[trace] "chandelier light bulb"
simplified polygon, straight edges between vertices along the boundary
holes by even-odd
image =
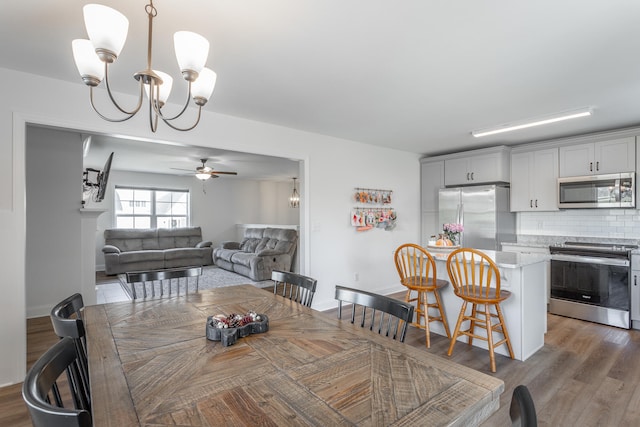
[[[156,70],[152,71],[159,76],[162,82],[159,86],[159,90],[158,103],[161,108],[166,102],[170,94],[172,88],[173,82],[173,78],[166,73]],[[149,83],[144,85],[145,92],[148,98],[150,98],[149,87]],[[153,97],[155,100],[155,93]]]
[[[202,106],[206,104],[210,98],[215,87],[217,76],[215,72],[208,68],[203,68],[197,79],[192,85],[192,96],[197,105],[201,105]]]
[[[121,13],[116,10],[109,7],[97,4],[88,4],[83,7],[83,11],[86,30],[98,56],[105,62],[113,62],[121,52],[127,37],[129,23],[127,18]]]
[[[76,39],[72,41],[72,47],[75,64],[85,84],[92,86],[96,86],[104,79],[104,64],[96,54],[93,44],[90,40],[82,39]]]
[[[202,36],[196,33],[187,31],[179,31],[174,34],[174,48],[179,67],[182,72],[185,79],[193,82],[204,67],[208,57],[209,49],[209,42]]]

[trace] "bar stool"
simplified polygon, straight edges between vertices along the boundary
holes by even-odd
[[[411,303],[416,301],[416,321],[411,325],[426,330],[426,347],[430,348],[430,330],[429,323],[437,321],[443,324],[447,338],[451,337],[444,309],[439,292],[442,287],[448,286],[448,281],[436,278],[436,264],[432,256],[421,246],[414,244],[404,244],[396,249],[394,259],[401,283],[407,288],[405,301]],[[437,314],[433,316],[429,315],[429,307],[433,311],[437,310]],[[429,302],[428,294],[433,294],[433,302]],[[412,298],[412,292],[417,292],[416,298]],[[421,323],[424,318],[424,325]]]
[[[468,344],[471,345],[474,338],[487,341],[492,372],[496,372],[496,366],[494,349],[506,343],[510,357],[514,358],[513,352],[503,315],[499,304],[510,297],[511,293],[500,289],[500,275],[498,267],[487,255],[480,251],[468,248],[461,248],[451,252],[447,260],[447,268],[449,277],[454,289],[454,293],[464,301],[462,305],[447,355],[451,356],[458,336],[466,334],[469,338]],[[475,334],[475,327],[486,329],[486,337]],[[495,343],[493,333],[503,334],[503,339]],[[461,330],[462,321],[470,321],[469,329]],[[471,315],[466,314],[468,303],[472,304]],[[478,305],[483,305],[485,310],[478,310]],[[495,314],[490,311],[492,305],[495,309]],[[497,323],[492,322],[497,319]]]

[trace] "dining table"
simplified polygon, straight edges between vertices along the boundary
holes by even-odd
[[[440,356],[412,346],[351,323],[350,315],[339,319],[251,285],[237,285],[204,290],[184,295],[87,306],[84,313],[87,343],[93,421],[95,426],[241,426],[252,425],[275,426],[460,426],[479,425],[498,409],[504,385],[502,380],[458,364]],[[216,315],[244,314],[251,311],[266,316],[269,330],[240,337],[231,346],[207,338],[207,318]]]

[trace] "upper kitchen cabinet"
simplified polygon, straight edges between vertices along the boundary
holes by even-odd
[[[505,182],[510,182],[510,148],[503,146],[486,149],[466,152],[461,155],[445,160],[445,186],[468,185]]]
[[[443,160],[437,161],[430,161],[424,158],[421,162],[421,212],[438,211],[438,199],[439,189],[445,187],[445,163]]]
[[[626,172],[635,172],[635,160],[636,156],[635,145],[635,136],[613,140],[559,147],[559,157],[560,165],[559,169],[560,177],[565,177]]]
[[[524,152],[514,152],[511,156],[511,181],[510,202],[511,212],[524,211],[553,211],[558,210],[557,201],[558,153],[558,148],[553,148]]]

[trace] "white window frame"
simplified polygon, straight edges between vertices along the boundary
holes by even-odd
[[[150,218],[150,223],[149,228],[158,228],[158,218],[171,217],[185,217],[186,221],[186,226],[190,226],[191,220],[191,202],[190,191],[187,189],[173,189],[149,187],[142,187],[123,185],[116,185],[114,193],[114,228],[132,228],[130,227],[118,227],[118,218],[130,217],[134,218],[134,229],[135,227],[135,218]],[[149,214],[118,214],[118,208],[117,204],[119,200],[117,192],[119,189],[137,191],[135,190],[148,191],[151,193],[150,208]],[[186,215],[159,215],[156,210],[157,192],[183,193],[187,195]],[[137,203],[134,198],[134,203]]]

